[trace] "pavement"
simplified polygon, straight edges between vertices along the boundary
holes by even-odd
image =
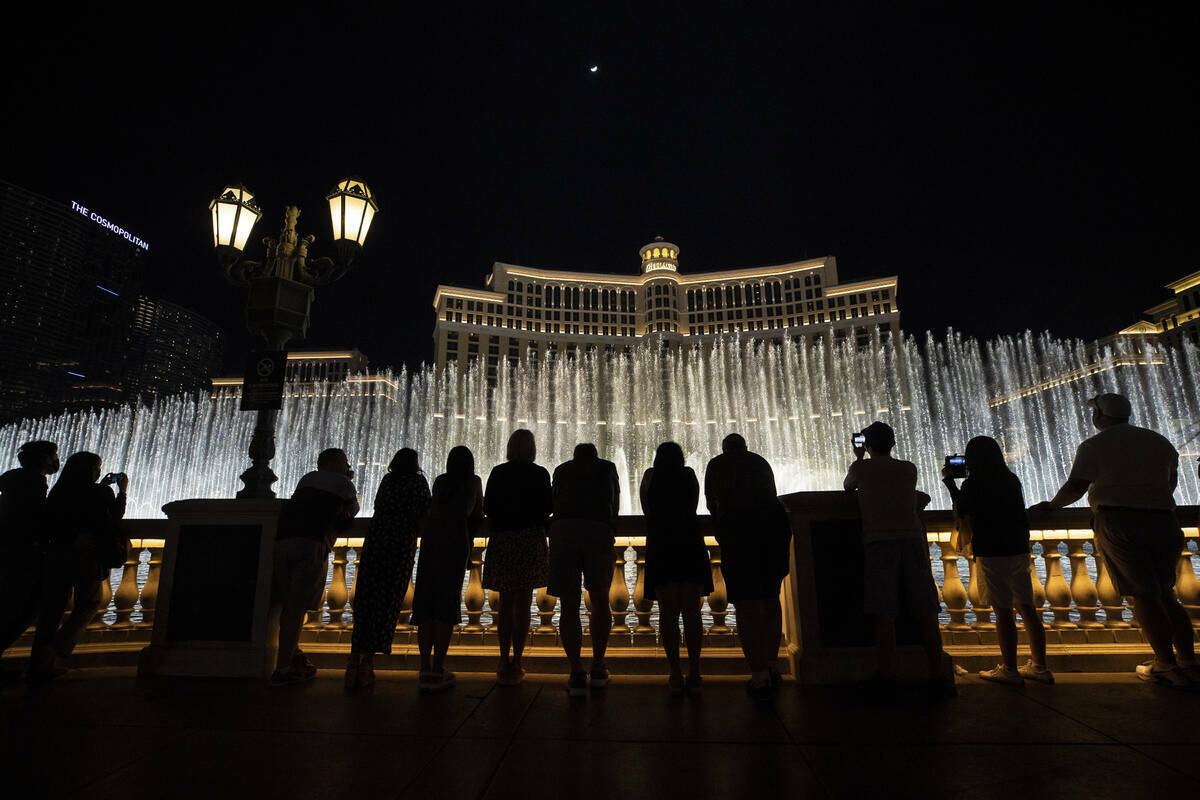
[[[325,670],[306,684],[272,689],[260,681],[207,679],[139,679],[129,667],[75,670],[53,684],[34,689],[10,678],[0,690],[0,759],[13,797],[160,798],[673,798],[830,797],[1179,798],[1200,796],[1200,694],[1147,685],[1128,674],[1060,674],[1057,685],[1000,686],[960,677],[958,697],[931,704],[920,687],[903,687],[891,703],[871,702],[853,687],[802,687],[788,681],[771,702],[748,699],[742,678],[709,678],[701,698],[671,697],[661,677],[615,675],[612,687],[585,698],[567,698],[561,676],[529,676],[520,687],[497,687],[489,674],[460,675],[459,687],[444,695],[420,696],[414,672],[381,672],[373,691],[347,697],[338,671]]]

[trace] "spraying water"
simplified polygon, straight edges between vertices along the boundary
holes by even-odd
[[[594,354],[510,368],[502,361],[496,386],[489,386],[482,368],[388,372],[344,382],[292,385],[287,392],[277,427],[276,492],[285,498],[324,447],[342,446],[355,463],[364,516],[371,513],[373,495],[395,450],[406,445],[417,449],[426,475],[440,474],[448,449],[460,443],[471,447],[482,476],[502,460],[507,437],[515,428],[530,428],[537,438],[538,462],[551,467],[570,458],[576,442],[591,441],[615,464],[622,479],[622,513],[640,513],[636,487],[659,442],[676,440],[699,476],[727,433],[737,431],[774,466],[779,492],[838,489],[850,459],[849,436],[879,418],[897,429],[896,455],[917,464],[922,489],[944,508],[949,499],[939,485],[943,456],[962,451],[970,437],[990,434],[1002,444],[1030,502],[1050,498],[1066,476],[1078,442],[1094,433],[1085,400],[1101,391],[1120,391],[1132,401],[1135,423],[1160,431],[1187,457],[1200,448],[1193,435],[1200,420],[1200,350],[1186,343],[1178,350],[1125,341],[1103,350],[1046,335],[999,338],[982,344],[950,332],[941,342],[930,335],[858,349],[849,344],[806,347],[733,337],[683,353],[672,352],[650,339],[628,357]],[[145,405],[27,420],[0,428],[0,456],[11,466],[20,443],[37,438],[58,442],[61,454],[89,449],[102,455],[106,471],[126,471],[131,477],[128,517],[162,517],[161,506],[176,499],[235,496],[255,415],[238,411],[237,394],[170,396]],[[1195,467],[1181,462],[1178,503],[1200,502]]]

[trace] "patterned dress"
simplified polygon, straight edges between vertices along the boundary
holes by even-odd
[[[353,652],[390,654],[395,626],[411,579],[420,527],[430,507],[430,491],[426,478],[420,474],[403,475],[390,473],[383,478],[375,499],[374,512],[365,538],[355,583],[354,624],[352,635]]]

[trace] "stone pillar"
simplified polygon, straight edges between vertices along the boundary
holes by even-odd
[[[464,594],[464,603],[468,620],[467,624],[463,628],[464,632],[482,634],[485,630],[481,621],[485,597],[481,579],[483,548],[473,543],[471,550],[467,589]]]
[[[1071,565],[1072,576],[1070,588],[1075,607],[1080,617],[1079,627],[1087,629],[1098,629],[1104,627],[1103,623],[1097,620],[1098,600],[1098,592],[1087,568],[1087,554],[1084,548],[1084,538],[1070,538],[1068,542],[1068,555]]]
[[[1179,600],[1184,607],[1192,621],[1193,627],[1200,628],[1200,584],[1193,567],[1193,554],[1185,541],[1178,567],[1178,573],[1176,587],[1176,592]]]
[[[150,644],[142,650],[139,661],[140,675],[266,677],[273,671],[278,629],[278,608],[272,608],[271,592],[275,530],[282,503],[278,500],[228,500],[204,499],[177,501],[163,507],[168,517],[161,566],[161,576]]]
[[[1058,550],[1059,538],[1050,536],[1050,531],[1046,531],[1043,540],[1043,557],[1045,562],[1047,578],[1046,585],[1046,593],[1054,618],[1050,626],[1055,629],[1074,629],[1078,627],[1069,617],[1072,601],[1071,590],[1064,577],[1061,562],[1062,556]]]
[[[964,632],[970,630],[970,625],[965,622],[968,594],[962,582],[958,567],[958,552],[948,540],[939,542],[941,553],[940,559],[943,566],[943,579],[942,596],[950,617],[946,630],[952,632]]]
[[[138,599],[137,572],[140,562],[141,548],[131,546],[125,563],[122,567],[122,573],[119,585],[114,596],[117,618],[113,626],[114,629],[128,629],[134,626],[131,616],[134,610]]]
[[[1099,556],[1096,559],[1098,573],[1097,580],[1097,590],[1100,603],[1106,615],[1105,627],[1112,629],[1129,629],[1132,625],[1123,619],[1124,605],[1124,600],[1117,590],[1111,578],[1107,565],[1103,557]]]
[[[329,628],[346,628],[345,617],[345,611],[349,595],[346,582],[347,547],[344,540],[339,540],[340,544],[335,545],[332,552],[333,566],[331,580],[326,592],[326,598],[330,615]]]
[[[969,576],[968,587],[968,598],[976,618],[975,623],[971,626],[974,630],[991,632],[995,630],[995,625],[992,620],[992,608],[990,604],[991,600],[988,596],[981,574],[981,567],[973,556],[968,561]]]
[[[645,559],[646,545],[634,545],[635,553],[637,576],[633,598],[637,625],[633,634],[633,644],[654,644],[657,640],[655,630],[650,624],[653,605],[653,601],[645,599]]]
[[[627,643],[631,632],[628,626],[628,611],[630,603],[630,594],[625,577],[625,557],[626,545],[616,544],[614,548],[614,570],[609,592],[608,599],[613,618],[613,623],[610,638],[610,643],[618,647]]]

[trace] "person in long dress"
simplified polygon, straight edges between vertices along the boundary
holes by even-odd
[[[456,685],[456,675],[443,667],[446,654],[454,628],[462,623],[461,601],[464,572],[469,566],[472,541],[483,517],[483,490],[480,477],[476,475],[473,454],[467,447],[459,445],[451,449],[447,458],[445,473],[436,478],[433,486],[431,508],[422,531],[420,557],[418,561],[412,620],[417,627],[420,656],[419,690],[424,693],[443,691]]]
[[[703,633],[700,614],[702,598],[713,592],[711,565],[696,513],[699,496],[699,485],[694,471],[686,466],[682,450],[676,442],[664,442],[657,448],[653,467],[644,472],[639,492],[647,527],[647,542],[644,585],[646,600],[658,600],[660,633],[670,669],[668,683],[672,694],[699,694],[702,686],[700,659]],[[688,676],[684,678],[681,671],[679,618],[682,614],[688,656]]]
[[[349,691],[370,686],[374,680],[373,662],[375,653],[390,654],[397,620],[411,579],[419,530],[430,504],[430,491],[426,478],[420,470],[417,451],[404,447],[395,454],[376,494],[374,509],[358,565],[353,608],[354,616],[351,649],[345,676],[345,686]]]

